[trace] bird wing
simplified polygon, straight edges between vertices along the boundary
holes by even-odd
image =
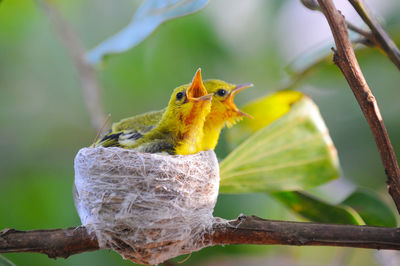
[[[144,134],[135,130],[123,130],[125,131],[121,131],[115,132],[111,131],[108,133],[101,139],[96,143],[96,147],[100,146],[109,147],[126,147],[126,148],[134,146],[138,140],[142,138]],[[150,127],[154,129],[154,126]],[[149,131],[151,130],[150,128]]]
[[[151,153],[157,153],[166,152],[170,154],[174,154],[174,147],[172,142],[165,136],[159,136],[159,138],[152,139],[148,141],[142,137],[145,136],[139,132],[132,130],[124,130],[126,131],[114,132],[110,132],[107,134],[100,140],[96,143],[96,147],[100,146],[109,147],[133,148],[138,151],[142,152]],[[142,143],[139,142],[140,139]]]
[[[127,118],[123,119],[119,122],[113,123],[112,128],[112,132],[117,132],[125,130],[134,130],[138,132],[144,133],[149,131],[149,127],[151,126],[155,126],[160,121],[162,116],[166,109],[164,109],[157,111],[153,111],[142,114]]]
[[[164,109],[157,111],[153,111],[138,115],[123,119],[119,122],[113,123],[112,128],[103,138],[96,142],[95,146],[114,147],[126,147],[126,148],[134,146],[139,139],[143,137],[146,133],[150,131],[157,125],[166,109]]]

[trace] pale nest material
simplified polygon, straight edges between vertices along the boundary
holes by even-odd
[[[212,215],[218,194],[219,182],[219,168],[215,153],[211,150],[201,152],[193,155],[181,156],[142,153],[119,148],[84,148],[79,151],[75,159],[75,199],[76,207],[83,225],[90,231],[96,234],[100,248],[110,248],[115,250],[124,257],[138,263],[147,264],[156,264],[179,255],[193,252],[203,247],[204,233],[210,232],[214,219]]]

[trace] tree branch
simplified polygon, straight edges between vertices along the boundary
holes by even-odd
[[[231,221],[226,225],[214,224],[214,231],[211,235],[212,245],[237,244],[273,244],[303,246],[332,246],[353,247],[373,249],[400,249],[400,228],[394,228],[365,226],[326,224],[283,221],[267,220],[254,216],[240,216],[237,220]]]
[[[209,246],[233,244],[246,244],[269,245],[274,244],[300,246],[336,246],[375,249],[387,249],[400,250],[400,229],[396,228],[327,224],[266,220],[254,216],[241,216],[234,220],[225,223],[216,222],[211,231],[205,234],[205,239],[201,243],[204,247]],[[84,226],[75,228],[46,230],[19,231],[12,229],[6,229],[0,232],[0,253],[19,252],[32,252],[46,254],[51,258],[61,257],[66,258],[71,255],[99,249],[97,240],[94,235],[89,235]]]
[[[77,254],[82,252],[95,250],[99,249],[97,240],[94,235],[89,235],[85,227],[77,227],[75,228],[40,230],[24,231],[20,231],[12,229],[5,229],[0,232],[0,253],[19,252],[30,252],[46,254],[51,258],[61,257],[66,258],[73,254]]]
[[[387,177],[388,190],[394,201],[400,214],[400,172],[395,153],[392,146],[378,106],[376,100],[371,91],[363,75],[357,60],[349,38],[344,17],[335,7],[331,0],[318,0],[320,6],[322,11],[326,17],[330,26],[338,50],[334,50],[333,62],[339,67],[350,86],[359,104],[370,127],[379,151],[385,170]]]
[[[369,10],[366,4],[361,0],[349,0],[349,1],[356,11],[371,30],[375,40],[375,43],[386,53],[389,58],[396,66],[400,71],[400,52],[398,48],[394,42],[378,21]]]
[[[92,126],[96,131],[100,131],[106,119],[101,103],[100,90],[100,85],[98,81],[93,67],[86,62],[85,57],[85,51],[81,42],[74,32],[64,20],[59,12],[56,8],[50,1],[42,0],[37,0],[38,4],[42,7],[50,19],[55,30],[66,49],[77,71],[80,81],[85,103],[88,110]]]
[[[364,30],[360,28],[348,21],[346,21],[346,26],[347,24],[348,29],[359,34],[368,39],[373,40],[373,36],[371,36],[371,33]]]

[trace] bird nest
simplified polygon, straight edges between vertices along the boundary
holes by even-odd
[[[97,236],[100,248],[114,249],[124,257],[137,263],[148,264],[156,264],[178,255],[190,253],[204,247],[204,234],[210,232],[214,220],[212,213],[217,199],[219,184],[219,168],[215,153],[211,150],[205,151],[192,155],[180,156],[142,153],[136,151],[117,148],[99,148],[84,148],[79,151],[75,159],[75,204],[83,225],[91,232]]]

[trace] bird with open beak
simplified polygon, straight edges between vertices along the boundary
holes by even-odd
[[[211,110],[207,116],[204,125],[204,135],[201,148],[200,150],[213,149],[216,147],[221,131],[224,126],[231,127],[239,121],[245,116],[251,118],[251,116],[239,110],[239,109],[234,102],[234,98],[236,94],[245,89],[254,86],[250,83],[237,85],[226,83],[228,82],[212,79],[204,82],[206,88],[208,93],[213,95]]]
[[[126,129],[119,131],[113,131],[106,135],[96,143],[96,146],[103,146],[107,147],[114,146],[130,149],[134,149],[138,151],[152,153],[166,152],[170,154],[177,154],[184,155],[196,153],[203,137],[203,128],[205,120],[211,109],[211,103],[212,95],[207,93],[201,78],[201,72],[199,68],[196,73],[191,84],[181,86],[176,88],[173,92],[168,105],[157,124],[150,130],[146,132],[140,132],[136,129]]]

